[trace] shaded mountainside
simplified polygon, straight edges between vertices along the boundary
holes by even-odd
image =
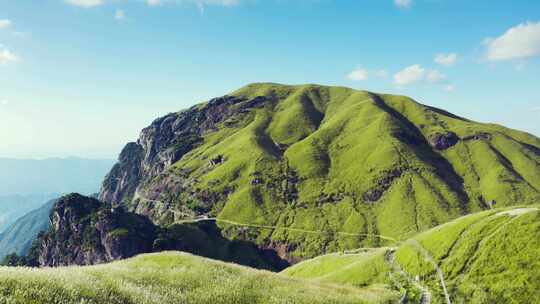
[[[37,238],[38,234],[49,229],[50,225],[49,215],[53,207],[56,200],[51,200],[41,207],[28,213],[20,218],[14,223],[7,227],[4,232],[0,234],[0,261],[4,259],[8,254],[15,253],[18,255],[24,255],[28,254],[33,241]]]
[[[384,284],[400,287],[402,291],[407,290],[408,298],[415,303],[426,297],[434,303],[446,303],[441,277],[446,287],[449,298],[454,303],[540,303],[540,264],[537,259],[540,254],[540,210],[538,204],[527,207],[486,211],[462,217],[427,231],[392,248],[366,249],[359,252],[330,254],[302,262],[284,270],[283,274],[292,277],[327,283],[336,283],[363,287]]]
[[[179,250],[194,253],[198,255],[269,270],[280,270],[288,266],[287,262],[281,259],[272,250],[261,250],[251,243],[243,241],[231,241],[221,236],[219,229],[212,223],[178,224],[162,227],[156,226],[146,217],[126,211],[119,207],[115,207],[92,198],[74,194],[70,194],[59,199],[54,205],[50,214],[50,229],[38,237],[26,257],[10,256],[5,263],[9,265],[17,265],[56,266],[97,264],[127,258],[142,253],[171,250]]]
[[[148,254],[125,260],[97,266],[37,269],[0,267],[0,301],[7,303],[98,303],[125,304],[146,303],[167,304],[171,303],[216,304],[295,303],[300,304],[359,303],[396,303],[400,294],[382,287],[359,288],[316,283],[291,278],[268,272],[210,260],[184,253],[164,252],[157,254]]]
[[[105,179],[100,195],[101,200],[148,217],[156,224],[167,225],[183,219],[206,215],[237,222],[327,232],[323,234],[308,234],[293,230],[277,229],[248,229],[219,223],[226,238],[250,241],[262,248],[272,248],[291,262],[342,249],[385,245],[381,240],[370,235],[379,234],[403,239],[467,213],[488,209],[490,205],[503,206],[537,203],[540,198],[540,140],[532,135],[491,124],[482,124],[418,103],[408,97],[377,94],[345,88],[313,85],[291,86],[272,84],[252,84],[228,95],[158,119],[142,131],[137,143],[130,143],[123,149],[118,162]],[[337,235],[338,231],[364,235],[356,237]]]

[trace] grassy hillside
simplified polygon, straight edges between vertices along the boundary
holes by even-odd
[[[394,303],[400,295],[381,287],[357,288],[328,284],[308,282],[300,279],[294,279],[264,271],[260,271],[176,252],[164,252],[157,254],[142,255],[131,259],[97,266],[73,267],[50,269],[0,268],[0,303],[123,303],[176,303],[219,304],[244,303],[248,304],[263,303]]]
[[[427,231],[392,248],[367,249],[357,253],[341,253],[326,255],[302,262],[283,271],[285,275],[319,282],[344,284],[350,286],[375,286],[385,284],[408,293],[409,298],[419,300],[423,297],[430,298],[433,303],[446,303],[441,281],[441,276],[451,301],[455,303],[536,303],[540,301],[540,264],[538,260],[540,253],[540,214],[538,204],[528,207],[493,210],[465,216]]]
[[[293,230],[241,228],[220,224],[228,237],[245,239],[266,247],[276,248],[294,260],[309,258],[323,253],[366,246],[383,246],[388,243],[370,235],[381,234],[404,240],[415,234],[465,214],[487,209],[492,202],[499,208],[517,203],[530,204],[540,201],[540,140],[532,135],[491,124],[477,123],[419,103],[407,97],[377,94],[345,88],[314,85],[291,86],[275,84],[252,84],[232,93],[233,101],[211,101],[154,122],[140,139],[142,155],[153,155],[144,160],[140,168],[154,168],[147,173],[153,175],[128,188],[137,190],[132,197],[123,197],[120,201],[129,205],[132,210],[150,216],[156,223],[165,224],[203,214],[237,222],[326,232],[321,234],[308,234]],[[152,165],[158,160],[176,155],[177,150],[180,160]],[[179,133],[166,145],[160,136]],[[120,166],[110,184],[117,185],[114,178],[124,176]],[[196,126],[212,125],[202,131],[193,131]],[[355,233],[357,237],[340,235],[336,232]],[[116,189],[107,189],[107,182],[103,193],[113,193]],[[133,170],[132,164],[127,163],[125,171]],[[183,131],[173,131],[180,125]]]
[[[403,245],[396,253],[396,259],[408,273],[422,277],[434,291],[434,295],[442,300],[442,294],[433,265],[436,264],[442,272],[450,295],[458,302],[462,300],[472,303],[540,303],[540,263],[538,259],[540,255],[540,212],[539,205],[515,209],[490,211],[468,216],[446,224],[422,234]],[[426,251],[418,250],[418,246],[424,247]]]

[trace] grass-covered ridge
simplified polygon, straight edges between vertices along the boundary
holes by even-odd
[[[433,263],[437,265],[443,273],[448,292],[457,302],[462,301],[473,303],[540,303],[540,263],[538,259],[540,255],[540,205],[514,209],[489,211],[465,217],[419,235],[401,247],[396,253],[396,259],[408,273],[422,277],[434,291],[434,295],[442,300],[441,286],[437,281]],[[424,253],[418,250],[418,245],[426,249]],[[426,259],[426,252],[433,260]]]
[[[302,262],[283,271],[285,275],[320,282],[344,284],[348,286],[376,286],[381,283],[406,292],[413,299],[429,298],[434,303],[446,303],[442,282],[444,282],[450,300],[455,303],[540,303],[540,263],[537,259],[540,255],[540,205],[522,207],[491,210],[468,215],[436,227],[391,248],[366,249],[355,253],[339,253],[326,255]]]
[[[378,238],[367,236],[351,237],[335,234],[340,231],[366,235],[382,234],[403,240],[416,234],[465,214],[487,209],[492,201],[496,207],[537,203],[540,199],[540,140],[532,135],[491,124],[477,123],[419,103],[407,97],[379,94],[347,88],[312,85],[292,86],[268,83],[260,83],[246,86],[228,95],[238,99],[231,104],[204,103],[189,109],[191,117],[200,114],[199,122],[210,115],[215,115],[216,125],[201,133],[183,135],[179,135],[171,146],[160,147],[164,158],[181,145],[180,159],[156,176],[142,181],[129,204],[134,211],[149,215],[154,221],[164,224],[203,214],[237,222],[327,232],[323,234],[306,234],[291,230],[246,229],[221,224],[229,238],[239,238],[286,251],[291,260],[305,259],[323,253],[368,246],[383,246],[388,244]],[[151,154],[156,148],[150,134],[170,132],[155,126],[140,142],[149,142],[146,154]],[[187,118],[177,120],[186,125],[198,125]]]
[[[382,287],[356,288],[332,284],[314,283],[299,279],[294,279],[272,273],[206,259],[180,252],[163,252],[158,254],[143,255],[130,259],[97,266],[33,269],[0,267],[0,303],[117,303],[121,304],[138,303],[153,303],[160,304],[175,303],[219,304],[244,303],[248,304],[263,303],[393,303],[399,298],[398,294]]]

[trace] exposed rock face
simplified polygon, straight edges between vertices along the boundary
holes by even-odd
[[[215,98],[203,105],[193,107],[187,110],[176,113],[172,113],[157,119],[148,127],[143,129],[137,142],[127,144],[121,154],[117,163],[105,179],[99,196],[100,200],[116,205],[123,204],[127,205],[130,210],[136,210],[138,206],[130,204],[138,188],[162,173],[169,167],[201,143],[203,135],[211,131],[216,130],[217,126],[231,116],[263,104],[267,99],[263,97],[247,100],[229,96]],[[154,184],[157,194],[153,195],[152,190],[145,194],[146,198],[156,199],[162,189]],[[210,160],[215,165],[221,163],[223,159]],[[170,185],[175,181],[166,181],[165,184]]]
[[[104,204],[94,199],[75,194],[71,194],[60,199],[53,208],[51,215],[52,228],[38,239],[40,243],[38,258],[39,265],[44,266],[85,265],[101,263],[133,256],[139,253],[151,252],[156,231],[154,226],[147,218],[134,214],[126,213],[121,210],[111,210],[110,205]]]
[[[429,138],[429,142],[432,147],[438,150],[445,150],[453,146],[458,143],[459,139],[459,137],[453,132],[447,132],[445,133],[436,133],[430,136]]]
[[[114,208],[95,199],[75,194],[71,194],[60,199],[54,206],[50,217],[52,225],[48,231],[38,237],[26,260],[29,266],[52,266],[85,265],[97,264],[130,257],[138,254],[168,250],[180,250],[207,257],[270,270],[281,270],[289,265],[287,261],[279,257],[274,251],[257,248],[253,243],[242,241],[231,241],[223,237],[215,224],[210,222],[191,225],[184,225],[180,224],[164,227],[155,226],[147,217],[125,211],[121,208]]]
[[[102,191],[99,196],[101,200],[118,204],[131,198],[132,198],[136,188],[142,177],[141,166],[144,151],[140,145],[132,142],[126,145],[120,154],[118,161],[111,170],[106,177],[103,184]]]

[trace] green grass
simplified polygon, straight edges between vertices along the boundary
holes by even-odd
[[[250,269],[232,264],[228,264],[177,252],[164,252],[157,254],[142,255],[127,260],[96,266],[58,268],[54,269],[0,268],[0,303],[155,303],[202,303],[222,304],[243,303],[249,304],[263,303],[394,303],[399,295],[382,287],[359,288],[312,282],[287,277],[269,272]]]
[[[448,223],[419,235],[413,239],[424,247],[442,271],[450,293],[456,303],[462,301],[473,303],[536,303],[540,301],[540,295],[538,291],[540,279],[540,263],[538,259],[540,255],[540,212],[537,205],[515,209],[499,209],[470,215]],[[397,260],[409,274],[423,277],[442,302],[441,288],[433,267],[419,251],[412,241],[407,241],[396,253]],[[518,210],[514,215],[511,210]]]
[[[389,258],[392,250],[385,248],[363,250],[355,254],[338,253],[325,255],[305,261],[286,269],[282,273],[291,277],[307,279],[315,282],[338,283],[347,286],[379,286],[383,284],[397,290],[413,292],[418,297],[419,292],[415,285],[423,285],[429,289],[434,303],[445,303],[443,290],[435,266],[440,267],[451,300],[456,303],[540,303],[540,263],[538,259],[540,253],[540,204],[515,208],[505,208],[476,213],[462,217],[431,229],[399,244],[395,252],[395,259]],[[417,276],[421,281],[414,283]]]
[[[336,283],[361,287],[390,283],[387,274],[391,270],[390,266],[385,261],[386,248],[380,248],[378,249],[369,250],[359,253],[338,253],[325,255],[299,263],[286,269],[282,273],[291,277],[308,279],[320,282]]]

